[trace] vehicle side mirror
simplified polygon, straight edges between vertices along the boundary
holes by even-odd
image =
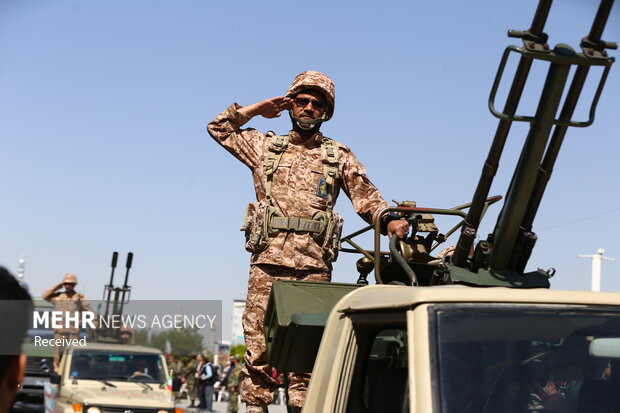
[[[49,379],[50,379],[50,383],[59,385],[61,382],[61,377],[59,374],[55,373],[51,373]]]
[[[172,392],[177,392],[180,390],[181,386],[182,383],[180,379],[176,378],[173,378],[172,383]]]

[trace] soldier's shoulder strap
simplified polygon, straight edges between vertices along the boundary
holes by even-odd
[[[267,136],[271,138],[270,144],[265,161],[265,172],[268,178],[268,179],[274,174],[277,169],[283,154],[288,146],[289,140],[288,135],[272,135],[268,134]]]
[[[338,177],[338,169],[340,157],[339,150],[339,146],[337,142],[327,137],[323,137],[321,144],[321,160],[323,164],[323,171],[327,184],[333,186],[334,182]]]
[[[270,146],[268,150],[264,165],[266,177],[265,195],[268,206],[271,204],[271,185],[274,174],[278,167],[283,154],[288,146],[289,140],[288,135],[276,135],[271,133],[271,134],[266,135],[271,138]]]
[[[84,307],[83,302],[84,298],[85,299],[83,294],[81,293],[76,293],[76,300],[80,311],[82,311]]]
[[[339,148],[342,147],[347,148],[342,144],[327,137],[323,137],[321,144],[321,159],[323,166],[323,172],[327,186],[328,184],[327,210],[331,211],[333,207],[333,201],[335,197],[335,182],[339,176],[339,169],[340,155]]]

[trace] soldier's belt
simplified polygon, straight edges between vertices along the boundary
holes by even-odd
[[[305,219],[297,217],[275,217],[275,216],[271,218],[270,224],[271,228],[276,229],[295,231],[304,232],[314,232],[318,233],[321,229],[321,221],[315,220]]]

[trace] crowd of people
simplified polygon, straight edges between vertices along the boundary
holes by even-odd
[[[189,399],[190,403],[189,408],[194,408],[208,412],[213,412],[213,400],[228,401],[229,405],[228,410],[233,413],[238,412],[239,383],[241,368],[241,364],[237,356],[231,355],[225,364],[211,362],[208,356],[199,353],[185,358],[175,356],[169,357],[168,363],[175,379],[180,381],[181,385],[176,395],[177,399]]]

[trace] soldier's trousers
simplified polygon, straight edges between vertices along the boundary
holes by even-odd
[[[231,391],[233,390],[229,391],[229,397],[228,410],[226,410],[230,413],[237,413],[238,411],[238,403],[239,395],[237,391]]]
[[[72,331],[64,331],[60,332],[56,331],[54,337],[57,341],[58,339],[62,340],[63,339],[68,340],[79,339],[79,331],[74,332]],[[62,350],[63,351],[64,347],[56,345],[55,347],[54,364],[54,368],[55,372],[59,373],[59,368]]]
[[[264,318],[272,283],[275,279],[316,281],[329,282],[331,278],[331,272],[322,270],[297,270],[285,267],[260,264],[262,265],[251,265],[245,311],[244,310],[242,321],[247,349],[245,356],[245,363],[242,368],[241,391],[241,401],[250,405],[268,404],[272,403],[276,381],[271,375],[271,367],[268,365],[264,332]],[[289,377],[290,381],[289,390],[289,405],[299,407],[303,405],[310,377],[310,373],[291,373]]]

